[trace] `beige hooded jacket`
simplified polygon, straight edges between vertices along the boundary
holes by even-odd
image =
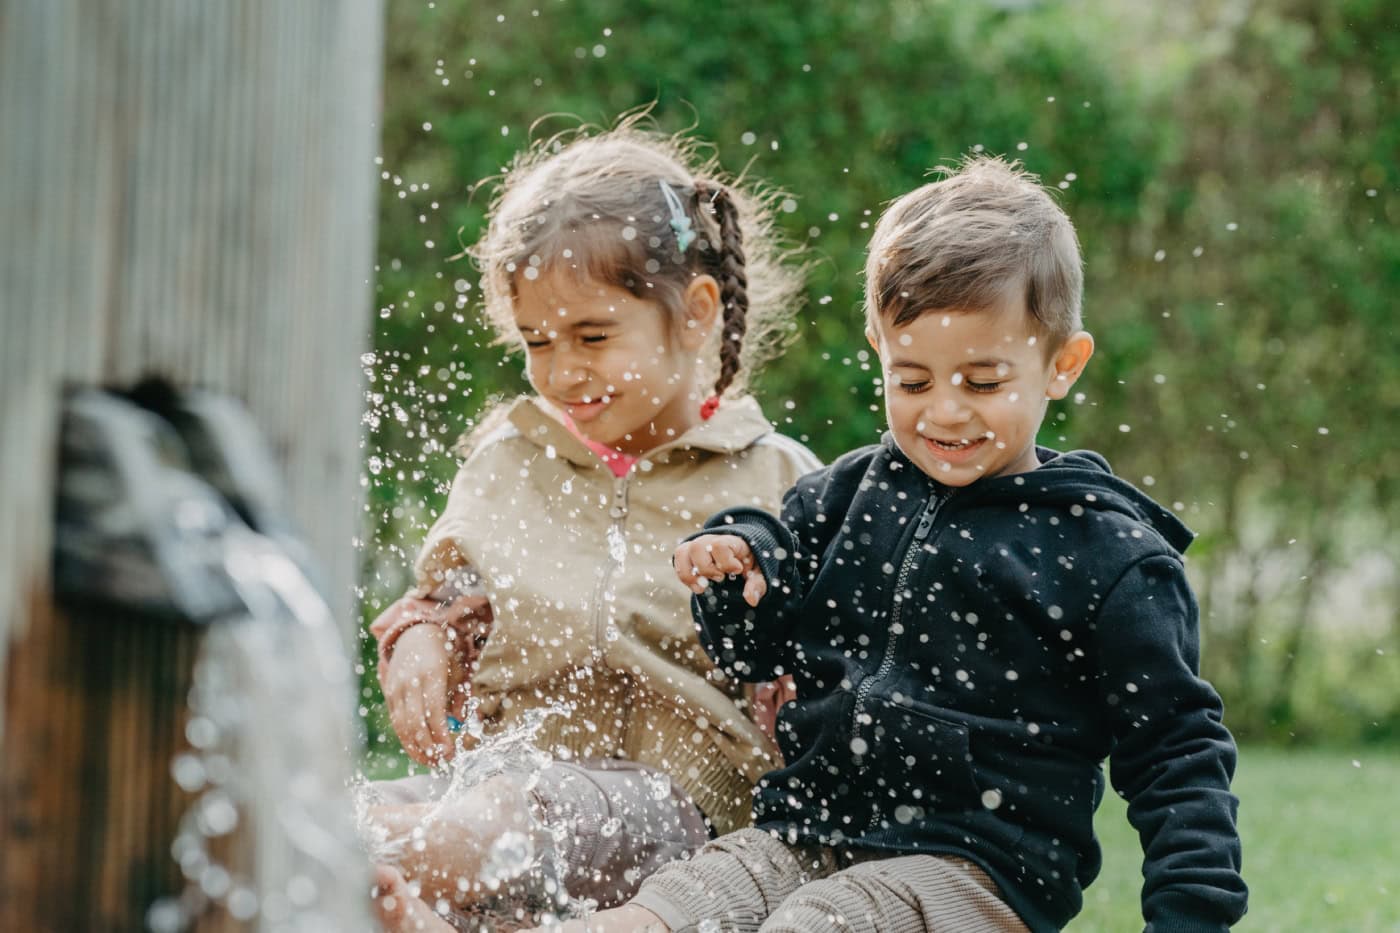
[[[679,783],[722,833],[748,824],[751,785],[778,762],[777,749],[744,712],[743,690],[716,670],[698,642],[689,607],[690,593],[671,570],[671,556],[678,542],[720,509],[746,503],[777,513],[783,492],[820,462],[801,444],[775,432],[751,397],[724,401],[712,418],[640,458],[626,477],[616,477],[581,441],[531,398],[516,400],[503,423],[474,435],[443,512],[431,529],[415,564],[420,593],[434,589],[464,570],[488,597],[495,620],[471,681],[488,734],[520,724],[525,713],[563,702],[569,714],[548,716],[536,742],[557,757],[622,757],[663,770]]]

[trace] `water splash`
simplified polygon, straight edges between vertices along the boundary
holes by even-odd
[[[452,759],[438,772],[446,784],[420,820],[409,832],[396,834],[371,818],[372,807],[384,802],[372,781],[359,777],[354,788],[356,823],[361,842],[373,862],[403,866],[414,848],[421,848],[434,821],[451,819],[449,810],[489,779],[504,775],[525,794],[539,783],[541,773],[553,760],[539,748],[538,735],[549,717],[570,715],[569,707],[561,702],[525,712],[520,722],[498,733],[486,736],[474,698],[468,708]],[[500,892],[508,882],[526,879],[533,908],[556,920],[586,916],[596,905],[587,900],[570,898],[557,881],[565,875],[564,854],[573,829],[565,822],[548,826],[531,807],[526,827],[501,833],[484,855],[475,880],[488,892]],[[495,903],[487,899],[479,910],[510,912],[519,906],[508,899]],[[458,890],[470,888],[470,880],[458,879]]]
[[[198,795],[183,815],[171,851],[187,882],[179,897],[161,899],[148,909],[145,925],[154,933],[176,933],[211,912],[223,911],[237,921],[256,921],[258,930],[299,933],[328,930],[367,931],[379,929],[368,915],[369,865],[356,841],[347,783],[352,772],[353,680],[344,648],[327,606],[296,564],[274,543],[251,532],[229,536],[225,565],[249,612],[248,617],[210,626],[201,642],[193,673],[186,737],[192,747],[171,761],[171,776],[184,791]]]
[[[499,889],[503,883],[525,874],[534,865],[535,847],[530,836],[524,832],[508,831],[496,840],[489,850],[480,873],[480,880],[491,890]]]

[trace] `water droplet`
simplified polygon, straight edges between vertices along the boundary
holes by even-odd
[[[489,886],[496,887],[502,882],[519,876],[529,869],[534,856],[533,844],[526,833],[512,830],[504,833],[492,844],[480,873],[481,880]]]
[[[663,800],[669,797],[672,792],[671,778],[665,773],[657,773],[648,776],[647,781],[650,797],[654,800]]]
[[[177,901],[170,898],[163,898],[153,903],[146,913],[146,925],[150,933],[177,933],[185,929],[186,917],[184,907]]]
[[[250,920],[256,915],[258,908],[258,900],[256,894],[250,889],[243,886],[234,890],[229,896],[226,903],[228,911],[233,918],[239,920]]]
[[[223,792],[208,792],[199,802],[197,819],[200,830],[205,836],[214,837],[225,835],[237,827],[239,820],[237,811],[231,799]]]
[[[204,749],[211,747],[218,741],[218,727],[210,719],[201,716],[192,718],[186,726],[186,738],[195,748]]]
[[[203,763],[198,756],[186,753],[179,755],[173,760],[171,770],[172,776],[178,785],[187,792],[192,793],[196,792],[203,788],[206,780],[206,773]]]

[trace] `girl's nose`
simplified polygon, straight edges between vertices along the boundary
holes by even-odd
[[[586,381],[587,374],[567,345],[562,345],[550,357],[549,369],[547,374],[549,385],[557,391],[570,389]]]

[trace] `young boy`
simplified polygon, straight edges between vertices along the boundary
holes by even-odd
[[[1090,452],[1057,453],[1034,444],[1049,401],[1064,399],[1093,353],[1093,340],[1080,326],[1081,262],[1072,223],[1032,176],[998,159],[980,159],[893,202],[874,232],[867,267],[867,335],[884,368],[889,435],[798,482],[787,494],[781,519],[748,507],[723,511],[675,552],[676,572],[697,594],[693,606],[706,648],[723,668],[748,683],[795,674],[799,699],[780,710],[779,735],[787,766],[762,778],[753,808],[756,827],[713,840],[694,860],[670,864],[647,881],[630,905],[596,916],[590,929],[958,931],[1059,930],[1077,914],[1102,861],[1091,820],[1103,794],[1105,758],[1144,849],[1142,911],[1150,931],[1225,930],[1247,906],[1230,783],[1237,755],[1215,690],[1198,676],[1197,608],[1181,563],[1191,532]]]

